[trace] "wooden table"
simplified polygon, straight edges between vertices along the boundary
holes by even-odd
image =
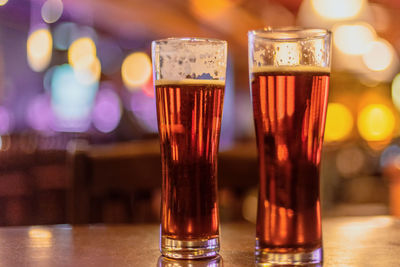
[[[162,259],[158,247],[159,226],[155,225],[87,226],[71,226],[67,225],[0,228],[0,267],[11,266],[133,266],[164,266],[173,267],[188,266],[197,267],[238,266],[242,267],[254,266],[254,225],[245,223],[236,223],[234,224],[223,224],[221,228],[221,259],[216,260],[220,264],[209,264],[202,262],[189,263],[184,261],[174,265]],[[354,217],[328,218],[323,221],[324,235],[324,267],[333,266],[352,266],[359,267],[378,266],[389,267],[400,266],[400,219],[384,217]]]

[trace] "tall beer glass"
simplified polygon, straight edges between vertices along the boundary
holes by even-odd
[[[320,208],[319,183],[319,169],[327,106],[330,71],[330,31],[317,29],[283,28],[268,28],[249,32],[249,64],[251,91],[258,152],[259,170],[260,175],[256,233],[256,259],[259,264],[265,266],[321,263],[323,259]]]
[[[217,255],[219,250],[219,223],[217,189],[217,160],[225,83],[227,50],[227,42],[218,40],[195,38],[173,38],[152,42],[152,51],[159,134],[161,146],[162,166],[162,196],[160,249],[163,255],[172,258],[184,258],[188,259],[209,257]]]

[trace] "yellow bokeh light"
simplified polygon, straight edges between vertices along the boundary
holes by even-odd
[[[125,85],[128,89],[134,89],[138,87],[143,86],[149,79],[151,75],[152,70],[151,61],[149,57],[146,53],[140,52],[136,52],[131,54],[125,58],[122,64],[121,71],[123,81]]]
[[[0,6],[5,6],[3,5],[7,4],[8,0],[0,0]]]
[[[31,33],[28,38],[27,43],[27,57],[29,66],[35,71],[43,71],[49,64],[51,60],[53,43],[52,36],[49,30],[44,28],[41,28]]]
[[[370,104],[362,109],[359,114],[357,124],[359,132],[362,138],[368,141],[384,141],[391,138],[393,131],[395,127],[395,119],[394,115],[389,107],[385,105],[381,104]]]
[[[386,41],[382,39],[375,41],[370,43],[368,49],[362,56],[363,61],[367,68],[373,71],[382,71],[388,68],[392,62],[394,58],[394,50],[390,44]]]
[[[68,50],[68,62],[72,67],[87,68],[95,61],[96,57],[96,48],[95,44],[91,38],[87,37],[83,37],[74,41],[70,46]]]
[[[193,12],[203,17],[207,17],[210,18],[215,17],[219,15],[237,3],[237,1],[227,0],[192,0],[190,1]]]
[[[77,80],[83,84],[88,84],[86,85],[92,84],[99,81],[101,72],[101,65],[100,60],[96,57],[91,63],[89,66],[81,65],[78,64],[74,69],[75,77],[76,75]]]
[[[392,99],[393,102],[396,108],[400,111],[400,73],[398,73],[393,80],[391,89]]]
[[[365,0],[311,0],[312,7],[319,15],[325,18],[335,20],[342,20],[354,18],[359,15],[362,9],[366,2]]]
[[[353,126],[353,117],[351,112],[345,105],[338,103],[329,103],[328,105],[326,125],[325,128],[325,135],[324,140],[328,142],[341,141],[347,138],[350,134],[352,130]]]
[[[341,51],[346,54],[360,55],[367,52],[370,43],[374,41],[376,37],[376,33],[372,26],[366,23],[358,23],[354,24],[345,24],[334,27],[333,31],[334,41],[335,46]]]

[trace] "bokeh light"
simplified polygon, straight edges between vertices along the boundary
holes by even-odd
[[[392,100],[396,108],[400,111],[400,73],[398,73],[393,80],[391,88]]]
[[[5,6],[3,5],[7,4],[8,0],[0,0],[0,6]]]
[[[82,68],[85,67],[90,66],[96,58],[96,47],[94,42],[91,38],[87,37],[83,37],[74,41],[70,46],[68,50],[68,62],[72,67],[76,67],[78,66]]]
[[[360,112],[358,116],[357,124],[359,132],[362,138],[368,141],[383,141],[387,140],[391,138],[395,127],[395,119],[394,115],[389,107],[383,104],[370,104],[363,108]]]
[[[101,65],[99,59],[96,57],[88,66],[81,64],[76,65],[74,68],[74,72],[78,80],[83,84],[89,84],[87,85],[93,84],[99,81],[101,72]]]
[[[53,113],[50,102],[50,96],[46,94],[41,94],[34,97],[29,103],[27,107],[26,117],[26,121],[29,126],[34,129],[38,131],[47,132],[51,132],[53,117]]]
[[[83,37],[74,41],[70,46],[68,52],[68,62],[74,69],[75,74],[77,78],[80,83],[89,85],[98,82],[100,77],[101,69],[101,65],[99,60],[96,55],[96,47],[94,42],[91,38],[87,37]]]
[[[369,48],[370,43],[375,40],[376,36],[375,31],[372,26],[366,23],[357,23],[353,24],[346,24],[335,26],[333,29],[334,43],[337,48],[345,54],[360,55],[366,52]]]
[[[47,0],[43,5],[41,11],[41,15],[43,19],[46,23],[53,23],[57,21],[61,16],[63,12],[63,4],[61,0]]]
[[[380,71],[384,70],[389,67],[392,62],[394,58],[394,50],[392,46],[386,40],[380,39],[370,43],[366,52],[362,55],[363,61],[367,67],[369,69],[373,71]]]
[[[224,12],[228,9],[235,5],[239,1],[225,0],[190,0],[191,8],[194,13],[202,17],[208,18],[212,18],[217,16]]]
[[[53,43],[51,34],[49,30],[45,28],[41,28],[32,32],[29,36],[27,42],[27,57],[29,66],[35,71],[39,72],[44,70],[49,64],[51,60]]]
[[[46,70],[46,71],[43,77],[43,86],[46,92],[51,92],[51,81],[53,74],[53,72],[56,67],[54,66]]]
[[[98,87],[98,83],[86,84],[82,83],[78,80],[72,67],[67,64],[63,64],[65,65],[57,66],[53,73],[51,85],[52,89],[51,94],[51,105],[57,120],[54,126],[56,131],[86,131],[90,124],[90,114]]]
[[[149,79],[151,75],[152,71],[151,61],[149,57],[146,53],[142,52],[136,52],[127,56],[124,60],[122,64],[121,71],[123,81],[125,85],[128,89],[135,89],[145,84]]]
[[[99,91],[96,97],[96,101],[93,109],[92,116],[92,120],[95,128],[101,132],[106,133],[113,131],[118,125],[121,118],[122,113],[120,100],[118,96],[114,90],[110,88],[104,88]]]
[[[53,33],[54,45],[56,49],[61,50],[63,51],[68,49],[74,40],[77,39],[81,32],[79,28],[75,23],[71,22],[62,22],[57,24],[54,28]]]
[[[349,177],[355,175],[356,175],[362,170],[366,160],[363,152],[359,147],[355,146],[351,146],[339,150],[336,156],[336,166],[340,174],[344,177]]]
[[[312,7],[319,15],[325,18],[335,20],[342,20],[354,18],[360,13],[366,1],[364,0],[334,0],[336,1],[328,0],[311,0]]]
[[[136,91],[132,93],[130,104],[130,108],[138,121],[144,126],[144,128],[150,132],[158,132],[157,123],[157,119],[155,98],[151,97],[146,94],[141,90],[140,91]]]
[[[329,103],[328,106],[327,117],[325,129],[325,135],[324,139],[328,142],[345,140],[350,134],[352,130],[353,126],[353,117],[351,112],[345,105],[338,103]]]

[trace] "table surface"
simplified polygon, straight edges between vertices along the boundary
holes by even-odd
[[[155,225],[101,225],[73,226],[67,225],[0,228],[0,267],[7,266],[147,266],[189,267],[212,266],[238,266],[242,267],[254,266],[254,236],[255,226],[249,223],[221,224],[221,257],[213,262],[194,262],[182,261],[172,263],[162,258],[158,249],[159,226]],[[392,217],[381,216],[377,217],[351,217],[329,218],[323,220],[324,256],[324,267],[331,266],[382,266],[387,267],[400,266],[400,220]]]

